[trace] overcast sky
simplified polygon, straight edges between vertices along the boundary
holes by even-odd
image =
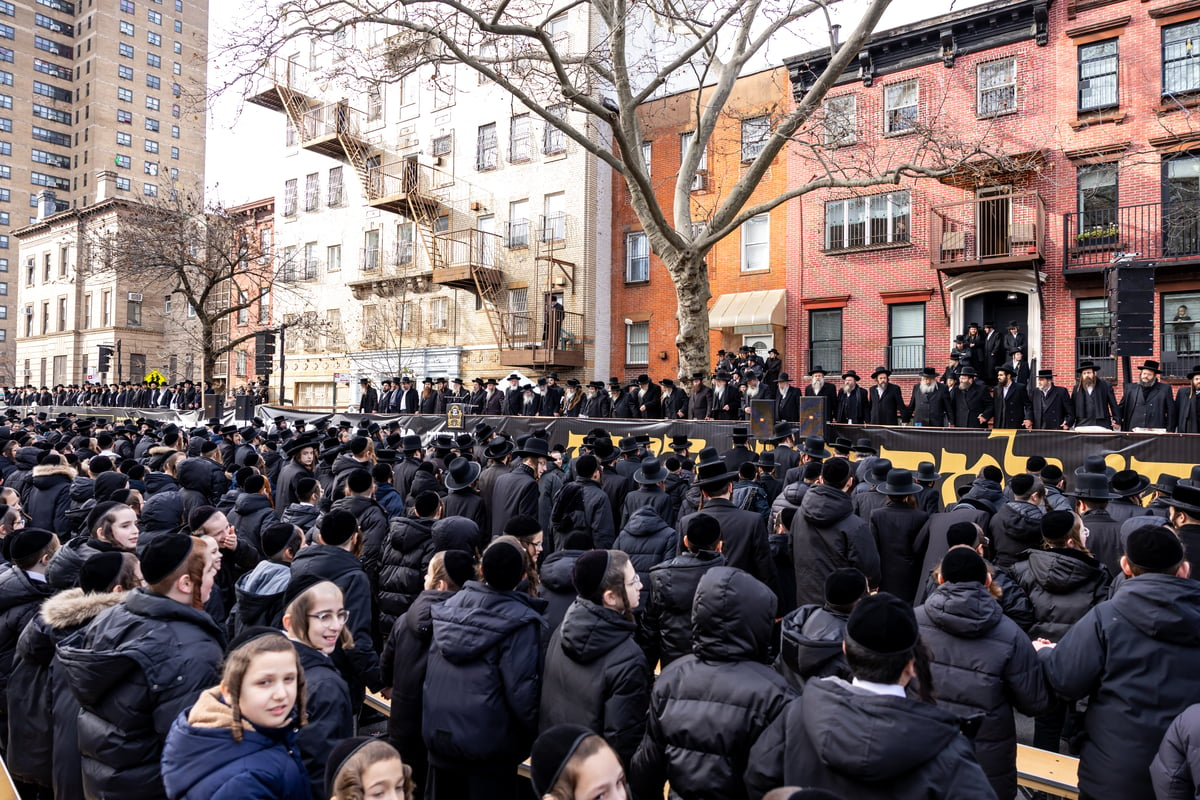
[[[278,155],[284,145],[283,115],[244,102],[238,93],[231,91],[216,100],[210,109],[207,148],[206,178],[211,198],[227,206],[273,196],[276,190],[278,177],[275,170],[279,163]],[[878,29],[881,30],[980,4],[989,0],[893,0]],[[244,0],[210,0],[210,19],[211,53],[215,56],[229,37],[229,32],[244,22],[248,6],[255,5]],[[825,43],[827,36],[822,30],[816,38],[816,44],[799,39],[785,40],[772,45],[764,54],[769,63],[781,63],[783,59]],[[833,21],[842,23],[844,36],[851,28],[867,0],[846,0],[832,9]],[[214,58],[214,66],[210,68],[210,86],[217,85],[214,75],[219,59]]]

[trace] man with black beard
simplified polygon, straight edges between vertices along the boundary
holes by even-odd
[[[976,383],[977,371],[972,367],[966,366],[961,370],[959,384],[950,395],[951,422],[954,427],[979,429],[985,428],[992,412],[990,394],[982,384]]]
[[[578,417],[582,408],[583,394],[580,390],[580,383],[575,377],[567,380],[566,385],[558,414],[565,417]]]
[[[815,365],[809,373],[810,385],[804,389],[804,397],[825,397],[825,418],[828,422],[836,418],[838,400],[838,393],[836,387],[825,382],[825,368]]]
[[[1159,380],[1161,370],[1157,361],[1147,359],[1139,368],[1139,383],[1127,385],[1120,405],[1122,430],[1131,431],[1136,428],[1147,428],[1173,430],[1175,426],[1175,403],[1170,387]]]
[[[1053,370],[1045,369],[1037,372],[1037,387],[1031,394],[1033,428],[1053,430],[1058,429],[1069,430],[1074,422],[1073,408],[1066,389],[1053,385]]]
[[[1071,398],[1074,409],[1075,427],[1101,427],[1107,429],[1116,429],[1120,414],[1114,391],[1108,382],[1098,377],[1096,365],[1092,361],[1084,360],[1078,366],[1079,379]]]
[[[1176,432],[1183,433],[1200,433],[1200,366],[1196,366],[1186,376],[1190,382],[1190,386],[1180,386],[1176,398]]]
[[[1032,428],[1032,409],[1025,385],[1016,381],[1014,371],[1007,365],[1002,365],[997,370],[997,385],[994,391],[993,428],[1002,429]]]
[[[947,391],[937,380],[937,370],[931,367],[926,367],[922,370],[919,382],[913,387],[909,404],[905,410],[905,421],[917,426],[928,427],[941,427],[946,425],[946,418],[949,413]]]

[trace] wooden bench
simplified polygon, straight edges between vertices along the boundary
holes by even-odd
[[[1024,745],[1018,743],[1017,760],[1018,784],[1023,787],[1044,792],[1057,797],[1077,799],[1079,795],[1078,786],[1078,773],[1079,759],[1072,757]]]
[[[21,800],[16,788],[14,781],[10,774],[4,761],[0,758],[0,800]]]

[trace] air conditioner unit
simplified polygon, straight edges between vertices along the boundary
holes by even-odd
[[[708,175],[706,170],[697,170],[696,174],[694,175],[691,187],[692,192],[706,191],[708,187]]]
[[[143,296],[141,293],[131,292],[128,295],[128,301],[133,302],[139,303],[143,301]]]
[[[483,206],[481,202],[477,201],[472,201],[470,204],[470,210],[473,212],[478,212],[483,210]]]
[[[26,306],[24,309],[24,314],[27,316],[32,316],[33,314],[33,308],[30,306]]]

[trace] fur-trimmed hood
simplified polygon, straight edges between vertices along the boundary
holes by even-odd
[[[69,481],[73,481],[77,476],[77,471],[68,465],[62,464],[44,464],[33,467],[32,474],[33,478],[44,477],[54,475],[61,475],[67,477]]]
[[[40,615],[44,622],[55,629],[63,629],[80,626],[89,622],[103,611],[120,603],[127,594],[123,592],[95,593],[85,593],[81,588],[73,588],[58,593],[45,601],[41,606]]]

